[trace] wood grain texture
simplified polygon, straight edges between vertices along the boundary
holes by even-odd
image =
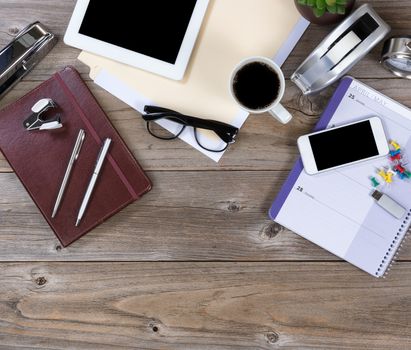
[[[148,173],[155,184],[152,191],[134,204],[128,207],[108,221],[67,248],[63,249],[34,204],[26,193],[14,174],[0,174],[0,261],[61,260],[145,260],[306,260],[337,259],[330,254],[269,220],[267,214],[272,200],[287,175],[283,172],[239,172],[152,172]]]
[[[243,169],[261,170],[268,169],[290,169],[297,156],[296,139],[301,134],[310,130],[328,98],[323,98],[314,104],[302,99],[297,88],[288,83],[288,93],[285,103],[294,113],[293,127],[282,127],[268,115],[250,117],[241,132],[236,143],[231,147],[218,164],[203,155],[181,140],[165,141],[154,138],[147,132],[145,123],[137,112],[128,107],[122,102],[100,89],[93,83],[88,84],[101,105],[144,169],[149,170],[220,170]],[[39,83],[25,82],[18,85],[1,103],[5,104],[18,98],[34,88]],[[0,159],[0,170],[11,171],[5,161]]]
[[[227,350],[314,349],[408,349],[411,342],[411,325],[409,321],[411,278],[411,263],[400,263],[387,279],[375,279],[344,263],[154,263],[54,263],[20,264],[3,264],[0,275],[0,349],[147,349]]]
[[[89,86],[136,156],[147,170],[221,170],[242,169],[265,170],[289,170],[298,152],[295,146],[296,138],[303,133],[310,131],[332,93],[333,89],[328,89],[319,96],[304,97],[297,88],[288,81],[284,104],[293,114],[295,119],[285,127],[272,120],[268,115],[250,117],[241,131],[239,140],[224,156],[222,161],[217,165],[181,141],[175,141],[171,148],[169,143],[154,139],[148,135],[138,114],[126,105],[92,83]],[[68,47],[60,40],[56,47],[10,94],[0,101],[0,108],[25,94],[58,70],[69,64],[73,65],[81,72],[84,79],[88,80],[88,68],[76,60],[79,50]],[[364,79],[367,84],[411,107],[411,99],[407,91],[409,81],[394,78],[377,63],[381,47],[374,50],[349,73],[357,78]],[[54,0],[40,1],[25,1],[23,5],[62,38],[74,4],[73,0],[60,2],[56,10],[61,16],[56,17],[54,11],[45,11],[46,8],[53,8]],[[327,33],[329,28],[311,26],[284,66],[285,75],[289,77],[295,68]],[[411,7],[407,1],[396,1],[394,7],[388,2],[380,0],[371,2],[382,17],[392,24],[396,33],[406,29],[409,22],[406,9]],[[22,9],[13,1],[2,1],[2,16],[4,20],[0,25],[0,32],[4,45],[16,31],[31,21],[22,22],[20,13]],[[0,171],[11,171],[11,169],[0,155]]]
[[[212,161],[180,140],[166,141],[156,139],[149,134],[139,114],[114,97],[99,88],[90,81],[89,85],[101,105],[135,156],[146,170],[239,170],[290,170],[297,158],[298,153],[296,142],[298,136],[310,132],[324,109],[334,90],[330,88],[317,96],[311,97],[302,96],[301,92],[291,82],[287,82],[287,87],[284,104],[293,114],[294,118],[290,124],[286,126],[281,125],[268,115],[258,116],[250,116],[241,130],[237,142],[231,146],[218,164]],[[407,88],[410,84],[409,80],[393,79],[368,79],[364,81],[374,88],[406,105],[411,106],[411,97]],[[22,82],[8,95],[0,102],[0,106],[16,99],[37,86],[39,82]],[[0,171],[11,171],[7,163],[0,156]]]
[[[37,19],[48,25],[51,30],[62,38],[64,34],[76,0],[55,1],[57,0],[27,0],[23,2],[14,0],[1,0],[0,45],[4,45],[21,29],[29,23]],[[383,0],[375,0],[369,1],[359,0],[357,4],[370,3],[387,23],[393,27],[393,34],[403,34],[409,32],[409,16],[410,4],[408,0],[398,0],[394,2]],[[284,67],[285,74],[288,78],[295,69],[330,31],[333,27],[323,27],[312,25],[294,50]],[[74,61],[80,51],[65,46],[61,39],[56,49],[30,74],[28,79],[42,81],[55,72],[57,66],[61,66],[65,64],[79,64]],[[369,55],[355,66],[350,73],[359,78],[389,78],[393,77],[375,62],[379,59],[382,45],[378,45]],[[88,69],[85,65],[78,65],[79,71],[85,75],[89,74]],[[22,16],[24,8],[24,13],[29,15]]]
[[[117,129],[154,182],[153,191],[68,248],[63,249],[0,153],[0,350],[21,349],[88,349],[206,350],[331,349],[408,349],[411,343],[411,245],[404,245],[399,261],[387,279],[375,279],[269,220],[266,212],[297,157],[296,138],[310,131],[324,109],[335,86],[314,97],[305,97],[288,80],[284,104],[294,116],[292,123],[283,127],[267,115],[250,117],[242,128],[238,141],[224,156],[221,162],[216,164],[182,142],[161,142],[148,135],[138,113],[91,82],[86,67],[75,59],[80,51],[64,45],[62,39],[76,0],[0,0],[0,47],[5,45],[21,29],[32,21],[40,20],[60,37],[58,44],[40,64],[0,102],[1,108],[24,95],[66,65],[72,65],[78,70]],[[381,49],[381,44],[349,72],[353,76],[406,105],[411,106],[410,82],[394,78],[377,63]],[[391,1],[373,0],[372,5],[393,28],[393,34],[410,34],[411,3],[406,0]],[[331,29],[311,25],[283,67],[287,78]]]
[[[155,185],[152,191],[96,229],[65,249],[61,249],[60,245],[38,210],[13,174],[0,174],[0,261],[61,260],[96,260],[100,261],[135,260],[141,261],[164,260],[186,261],[191,260],[246,260],[250,261],[317,260],[337,260],[335,256],[294,234],[268,219],[268,210],[274,197],[287,176],[287,172],[247,171],[225,172],[167,172],[148,172]],[[399,259],[411,260],[411,244],[405,244]]]

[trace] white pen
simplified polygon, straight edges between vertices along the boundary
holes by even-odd
[[[97,181],[105,159],[108,153],[109,148],[112,141],[110,138],[106,138],[102,146],[99,154],[97,158],[96,164],[83,200],[79,210],[75,226],[78,227],[84,215],[91,197],[93,191]]]
[[[68,163],[64,177],[58,193],[52,214],[52,218],[55,218],[59,208],[66,188],[75,162],[78,158],[81,149],[86,135],[84,130],[80,129],[79,133],[70,158]]]

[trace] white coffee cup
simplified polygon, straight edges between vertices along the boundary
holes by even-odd
[[[285,90],[285,80],[284,75],[280,67],[274,62],[270,59],[262,56],[253,56],[255,57],[250,57],[243,60],[236,66],[230,78],[229,87],[231,95],[241,108],[250,113],[257,114],[268,112],[276,119],[283,124],[287,124],[292,118],[292,115],[282,106],[280,102],[283,97]],[[263,108],[259,109],[251,109],[246,106],[240,101],[238,99],[234,91],[234,83],[238,72],[245,66],[253,62],[262,63],[269,67],[276,73],[280,83],[279,86],[279,90],[277,96],[273,102]]]

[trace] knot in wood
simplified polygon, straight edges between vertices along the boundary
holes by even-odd
[[[284,229],[283,226],[273,222],[265,226],[261,232],[260,233],[260,237],[266,240],[270,240],[275,238],[278,234],[279,233]]]
[[[279,335],[277,333],[273,332],[268,332],[266,335],[266,336],[268,343],[273,344],[277,342],[278,342],[279,338]]]
[[[47,282],[46,278],[42,276],[37,278],[36,278],[35,282],[37,285],[42,286],[46,284]]]
[[[61,245],[57,245],[55,248],[57,252],[60,252],[62,249]]]
[[[240,210],[240,205],[236,202],[229,202],[228,206],[228,210],[231,212],[239,212]]]
[[[154,332],[156,333],[160,331],[158,330],[160,330],[158,325],[156,321],[151,321],[149,324],[149,328]]]

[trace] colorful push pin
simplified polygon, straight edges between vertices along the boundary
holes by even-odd
[[[386,183],[388,179],[388,176],[385,170],[383,169],[382,169],[378,171],[378,174]]]
[[[391,172],[387,172],[386,175],[386,180],[385,178],[386,183],[388,183],[389,184],[393,182],[393,174]]]
[[[403,174],[405,172],[405,168],[400,164],[398,164],[394,166],[394,170],[401,174]]]
[[[395,150],[400,150],[401,148],[397,142],[393,140],[389,143],[394,147]]]
[[[400,161],[402,158],[401,154],[396,154],[398,155],[391,156],[389,157],[390,161],[394,162],[396,161]]]
[[[401,150],[392,150],[389,152],[391,157],[393,158],[396,157],[396,159],[402,158],[401,157]]]
[[[372,177],[371,179],[372,185],[374,188],[378,187],[380,184],[375,177]]]
[[[411,179],[411,171],[410,173],[407,169],[406,171],[405,169],[404,176],[409,179],[410,177]]]

